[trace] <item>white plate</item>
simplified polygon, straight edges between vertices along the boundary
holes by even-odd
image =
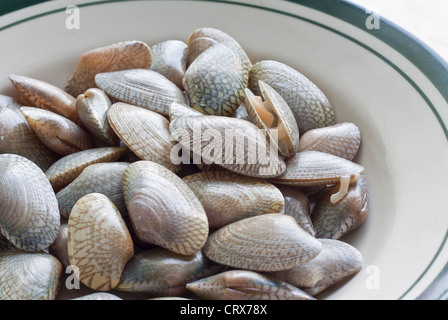
[[[360,250],[364,259],[364,267],[353,279],[320,296],[329,299],[416,299],[435,278],[448,260],[447,236],[448,216],[448,146],[447,65],[418,42],[386,21],[380,19],[380,29],[366,29],[366,20],[370,17],[364,10],[341,1],[315,0],[289,2],[285,1],[106,1],[102,2],[63,0],[47,2],[8,14],[0,17],[0,93],[13,95],[14,91],[7,78],[10,73],[26,75],[64,87],[81,54],[93,48],[125,40],[142,40],[151,45],[162,40],[171,39],[185,40],[191,31],[206,26],[221,29],[236,38],[245,49],[254,62],[264,59],[274,59],[285,63],[302,72],[319,86],[333,104],[337,122],[348,121],[355,123],[361,130],[363,139],[360,153],[356,160],[365,167],[370,195],[369,216],[364,225],[343,239]],[[69,15],[64,8],[75,3],[80,10],[80,28],[71,30],[65,26]]]

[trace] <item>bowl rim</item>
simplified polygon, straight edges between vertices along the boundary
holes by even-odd
[[[416,36],[396,24],[381,16],[381,28],[370,30],[364,27],[367,13],[366,8],[347,0],[283,0],[279,2],[286,2],[307,7],[329,15],[345,22],[369,34],[394,49],[408,60],[424,74],[431,83],[448,103],[448,87],[445,82],[448,77],[448,62]],[[258,2],[243,2],[228,0],[181,0],[185,1],[221,3],[255,8],[280,14],[307,22],[327,30],[345,38],[364,48],[385,62],[397,72],[415,89],[428,105],[442,128],[448,143],[448,129],[433,103],[418,85],[399,67],[379,52],[360,41],[343,32],[300,15],[270,7],[270,3]],[[0,17],[10,13],[47,2],[57,2],[53,0],[17,0],[13,2],[3,2],[0,6]],[[422,273],[414,282],[397,300],[403,299],[419,282],[431,268],[448,242],[448,229],[441,244],[429,264]],[[65,6],[29,16],[0,27],[0,32],[25,22],[66,10]],[[121,2],[154,1],[154,0],[95,0],[79,4],[78,7],[84,7]]]

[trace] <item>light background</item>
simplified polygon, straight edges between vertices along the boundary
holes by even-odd
[[[428,45],[448,62],[448,0],[349,0],[352,2],[368,8],[405,29],[413,34]]]

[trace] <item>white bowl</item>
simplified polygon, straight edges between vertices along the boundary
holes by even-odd
[[[212,1],[86,1],[63,0],[44,2],[0,17],[0,94],[16,95],[7,77],[12,73],[25,75],[52,83],[63,88],[76,65],[81,54],[91,49],[125,40],[142,40],[150,45],[166,39],[186,40],[190,32],[200,27],[215,27],[233,36],[243,47],[254,62],[265,59],[274,59],[285,63],[300,71],[319,86],[334,106],[337,122],[348,121],[355,123],[361,130],[363,140],[360,153],[356,160],[365,167],[370,198],[368,219],[363,226],[342,239],[359,249],[364,259],[363,269],[349,281],[319,296],[328,299],[416,299],[436,277],[448,260],[447,235],[448,209],[448,113],[447,64],[417,41],[385,20],[380,19],[380,29],[367,29],[366,22],[370,15],[361,8],[342,2],[320,0],[308,1]],[[80,11],[79,29],[67,29],[66,21],[72,12],[66,12],[66,7],[75,3]]]

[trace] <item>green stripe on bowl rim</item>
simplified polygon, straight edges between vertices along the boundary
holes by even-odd
[[[448,103],[448,63],[430,48],[413,35],[381,16],[381,28],[369,30],[365,28],[366,14],[365,8],[344,0],[283,0],[285,1],[308,7],[337,18],[350,24],[377,38],[404,56],[426,76]],[[440,125],[448,142],[448,129],[433,104],[420,87],[401,69],[380,53],[363,43],[342,32],[325,25],[302,16],[260,5],[226,0],[184,0],[199,2],[211,2],[248,7],[267,11],[298,19],[328,30],[353,42],[367,50],[385,62],[401,75],[420,94],[432,111]],[[13,4],[3,2],[0,6],[0,16],[21,9],[38,4],[51,1],[52,0],[15,0]],[[398,299],[404,298],[418,283],[425,275],[440,254],[448,239],[448,230],[434,257],[424,271],[415,281]],[[34,15],[17,21],[4,26],[0,26],[0,32],[19,24],[55,13],[65,11],[65,7]],[[159,0],[105,0],[79,4],[78,7],[85,7],[119,2],[140,1],[161,1]]]

